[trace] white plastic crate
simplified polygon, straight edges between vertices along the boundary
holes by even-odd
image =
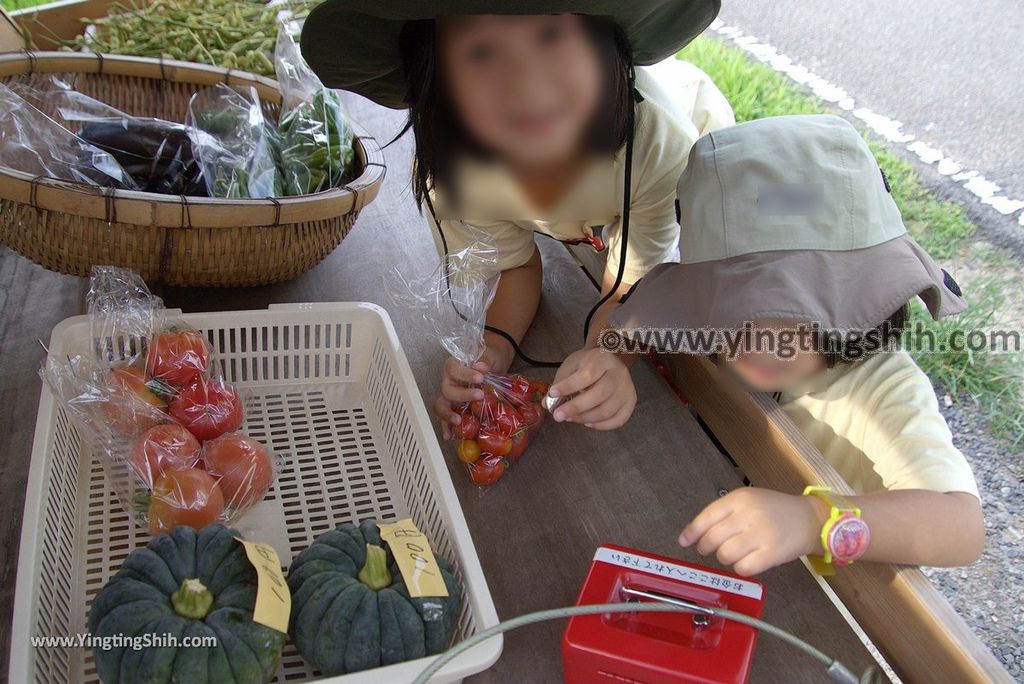
[[[272,305],[268,310],[184,315],[183,320],[206,333],[227,380],[236,384],[248,401],[244,431],[284,456],[282,470],[266,499],[233,524],[248,537],[272,543],[285,564],[321,533],[341,523],[371,517],[387,520],[410,516],[431,541],[436,552],[453,562],[465,593],[454,641],[497,623],[496,613],[459,503],[415,381],[386,312],[373,304],[328,304]],[[10,682],[96,682],[91,652],[82,648],[33,648],[32,637],[77,635],[86,631],[86,614],[92,598],[132,550],[147,543],[149,538],[123,511],[97,462],[81,448],[77,433],[44,384],[40,402],[23,520],[11,645]],[[495,663],[503,645],[498,637],[476,647],[447,666],[433,682],[456,682]],[[396,684],[412,681],[431,659],[421,660],[318,681],[340,684]],[[57,358],[90,348],[88,317],[66,319],[54,329],[49,350]],[[280,682],[315,678],[289,642],[276,681]]]

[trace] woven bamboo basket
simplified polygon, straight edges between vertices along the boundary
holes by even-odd
[[[113,264],[137,270],[149,283],[200,286],[255,286],[287,280],[315,266],[339,245],[352,227],[360,210],[377,196],[386,171],[379,144],[354,123],[358,177],[344,187],[306,196],[248,200],[187,197],[107,189],[26,174],[0,165],[0,242],[54,272],[85,276],[95,264]],[[255,87],[270,118],[278,119],[281,97],[275,81],[251,74],[190,63],[134,57],[61,52],[0,53],[0,82],[40,83],[55,73],[78,90],[130,114],[184,122],[190,97],[199,88],[219,83]]]

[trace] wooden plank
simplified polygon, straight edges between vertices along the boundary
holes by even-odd
[[[0,53],[4,52],[21,50],[24,46],[24,40],[19,26],[3,7],[0,7]]]
[[[839,569],[829,584],[901,678],[909,682],[1013,682],[1009,674],[918,568],[866,562]],[[676,354],[661,357],[700,415],[753,484],[798,494],[807,483],[826,484],[843,493],[853,491],[769,396],[748,394],[737,382],[705,358]]]
[[[36,50],[53,50],[59,48],[61,41],[72,40],[81,34],[85,26],[82,18],[98,18],[106,16],[109,8],[116,0],[66,0],[15,11],[10,14],[28,33]]]

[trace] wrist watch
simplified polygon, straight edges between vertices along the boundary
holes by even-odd
[[[807,486],[803,492],[804,496],[816,496],[826,502],[830,508],[830,514],[823,526],[820,537],[824,554],[820,556],[809,556],[808,559],[815,571],[822,575],[834,575],[834,566],[844,566],[852,563],[864,554],[870,541],[870,531],[868,525],[861,517],[861,510],[848,502],[843,496],[833,493],[831,487],[817,486]]]

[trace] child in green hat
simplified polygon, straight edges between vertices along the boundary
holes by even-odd
[[[696,142],[678,188],[683,201],[681,263],[660,265],[642,279],[613,314],[612,324],[628,337],[651,340],[656,328],[665,347],[666,331],[705,331],[715,334],[715,346],[698,349],[676,336],[673,351],[714,354],[717,362],[753,390],[775,393],[783,409],[858,494],[847,499],[809,482],[803,496],[752,487],[736,490],[710,504],[682,530],[679,540],[749,576],[806,554],[821,571],[862,558],[893,563],[954,566],[973,562],[983,549],[985,529],[977,486],[967,461],[955,447],[929,380],[905,351],[894,348],[906,323],[908,300],[920,296],[935,319],[967,307],[954,280],[908,235],[886,181],[863,139],[849,123],[836,116],[791,116],[758,120],[713,133]]]
[[[302,54],[326,85],[352,90],[386,106],[409,109],[409,126],[415,135],[414,193],[423,206],[442,254],[455,253],[474,243],[482,232],[496,245],[502,276],[487,317],[486,352],[472,368],[449,359],[436,407],[446,434],[461,421],[452,404],[482,399],[483,372],[506,372],[535,315],[542,288],[541,260],[533,236],[537,232],[567,243],[588,243],[609,254],[600,297],[585,325],[591,332],[602,329],[620,294],[656,265],[674,257],[678,238],[675,187],[693,141],[707,131],[734,123],[726,99],[699,69],[682,62],[663,65],[669,77],[660,79],[633,65],[653,65],[675,54],[713,21],[719,0],[524,0],[327,0],[308,17],[302,34]],[[601,353],[592,334],[581,349],[564,360],[552,392],[563,396],[587,390],[553,414],[556,420],[571,419],[603,430],[620,426],[634,409],[635,394],[626,358]]]

